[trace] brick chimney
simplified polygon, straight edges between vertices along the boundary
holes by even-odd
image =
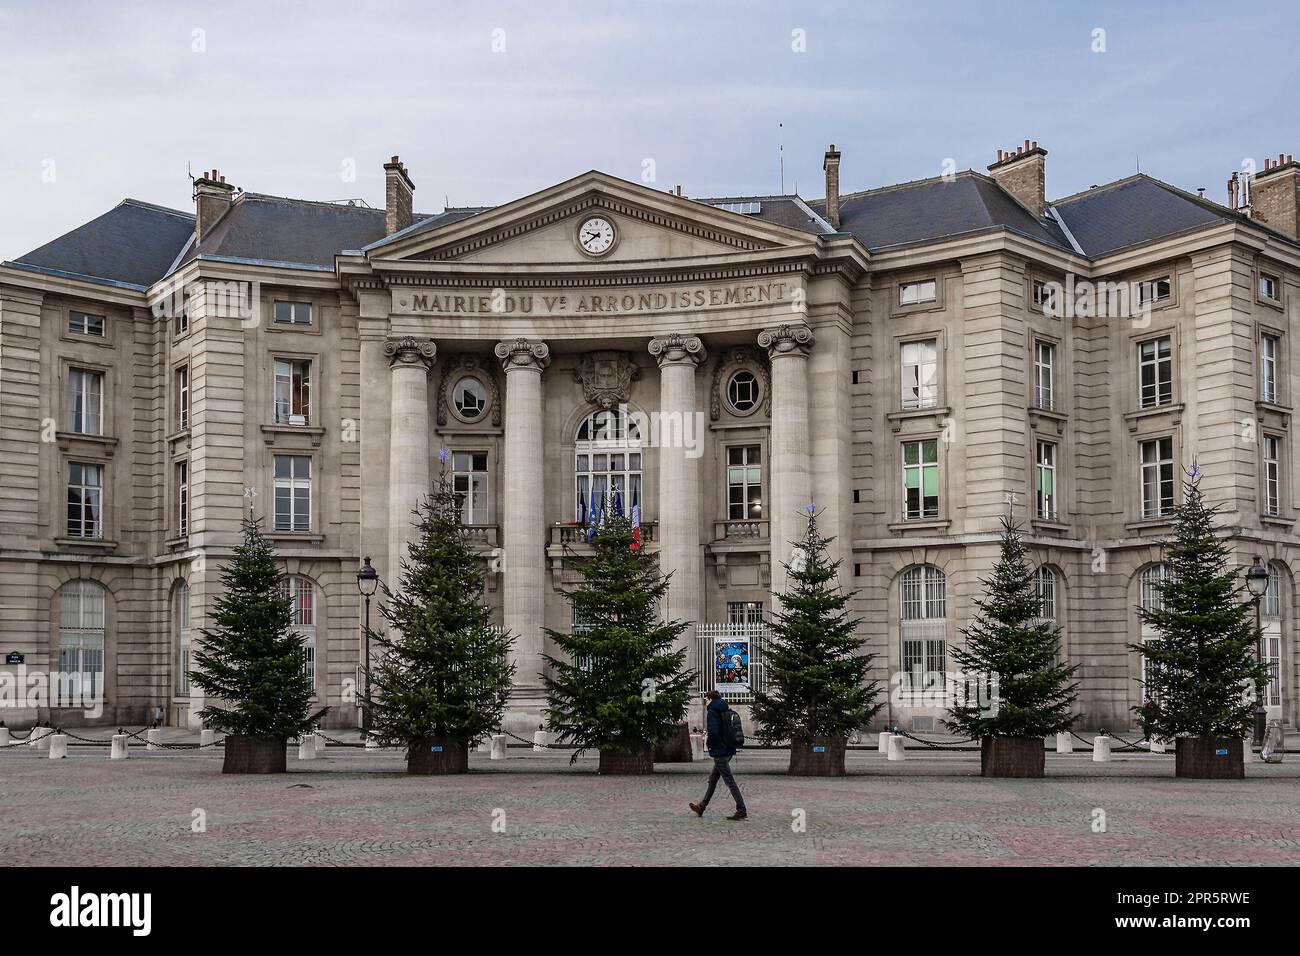
[[[839,171],[841,154],[832,143],[825,154],[823,167],[825,174],[826,206],[826,219],[837,231],[841,226],[840,211]]]
[[[196,242],[200,242],[207,236],[211,229],[230,207],[235,189],[233,185],[227,183],[218,170],[214,169],[209,172],[205,171],[194,183],[193,196],[196,206]]]
[[[996,162],[987,168],[993,179],[1023,204],[1037,217],[1042,218],[1046,213],[1045,190],[1045,159],[1048,151],[1038,146],[1036,141],[1025,140],[1023,146],[1018,146],[1014,152],[998,148]]]
[[[395,154],[389,163],[384,164],[386,183],[386,235],[391,235],[412,225],[412,203],[414,186],[406,167]]]
[[[1300,238],[1300,167],[1290,154],[1279,154],[1276,162],[1265,159],[1264,170],[1257,172],[1251,180],[1251,216],[1273,228],[1293,238]]]

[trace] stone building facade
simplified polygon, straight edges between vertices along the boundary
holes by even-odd
[[[445,467],[464,496],[464,520],[489,569],[488,600],[516,639],[510,727],[535,728],[542,706],[543,628],[574,625],[556,586],[571,580],[593,504],[613,499],[639,512],[644,542],[674,574],[666,613],[701,625],[700,633],[750,633],[769,612],[806,505],[815,501],[863,620],[862,636],[892,694],[881,719],[926,731],[943,711],[926,692],[927,675],[942,675],[997,548],[998,519],[1009,511],[1026,527],[1047,615],[1062,626],[1064,655],[1081,665],[1079,708],[1088,727],[1128,728],[1142,693],[1137,604],[1149,600],[1183,471],[1195,461],[1243,565],[1261,555],[1274,575],[1261,611],[1281,680],[1269,705],[1294,727],[1300,663],[1295,634],[1299,491],[1289,430],[1300,364],[1290,325],[1300,303],[1299,166],[1286,155],[1254,179],[1252,207],[1218,204],[1141,174],[1053,202],[1044,198],[1046,151],[1028,141],[988,170],[841,194],[839,151],[825,154],[827,197],[752,196],[694,199],[591,172],[502,206],[413,213],[414,180],[397,157],[385,166],[385,209],[284,199],[236,190],[214,171],[197,180],[192,214],[132,201],[0,268],[0,653],[20,655],[27,672],[62,671],[103,692],[103,707],[17,706],[17,720],[190,723],[199,703],[183,676],[245,513],[259,514],[285,563],[328,727],[355,726],[361,604],[354,575],[366,555],[389,583],[410,536],[409,509]],[[691,665],[711,671],[709,644],[690,636]]]

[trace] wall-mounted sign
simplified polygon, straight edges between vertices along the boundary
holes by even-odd
[[[715,667],[714,684],[717,689],[725,691],[727,689],[748,690],[749,642],[748,638],[715,638]]]
[[[6,656],[6,665],[22,665],[25,661],[25,657],[21,652],[11,651]]]

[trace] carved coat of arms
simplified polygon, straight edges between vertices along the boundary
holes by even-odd
[[[640,369],[625,352],[602,351],[585,354],[582,358],[573,373],[574,380],[583,386],[584,396],[587,401],[607,409],[629,401],[631,383],[639,377]]]

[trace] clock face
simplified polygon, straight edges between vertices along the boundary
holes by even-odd
[[[580,248],[590,256],[600,256],[609,252],[614,244],[615,233],[613,225],[606,219],[602,217],[591,217],[582,222],[579,227],[577,237]]]

